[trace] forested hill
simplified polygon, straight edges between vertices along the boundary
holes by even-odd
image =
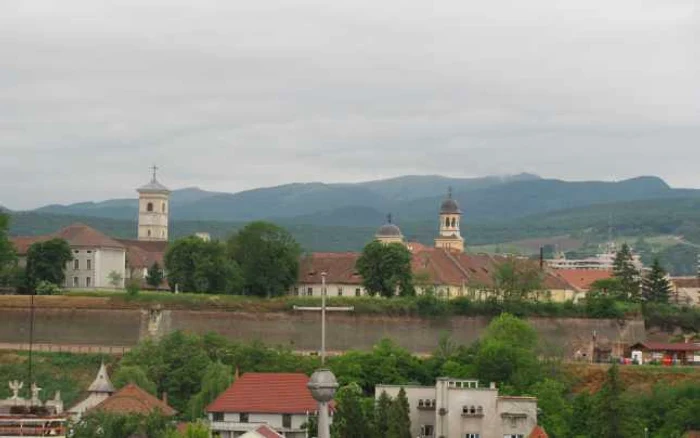
[[[513,219],[544,213],[597,204],[651,199],[700,198],[700,190],[673,189],[657,177],[642,177],[619,182],[571,182],[540,178],[534,175],[524,174],[510,177],[490,177],[471,179],[449,178],[437,176],[409,176],[385,180],[351,184],[327,184],[319,183],[295,184],[251,190],[233,194],[208,192],[198,189],[175,190],[172,195],[171,205],[172,219],[176,221],[189,220],[206,221],[243,222],[258,219],[270,219],[304,225],[377,226],[390,211],[399,223],[434,223],[437,210],[449,187],[453,187],[454,195],[464,212],[464,222],[475,224],[494,220]],[[53,205],[40,208],[35,212],[134,220],[137,213],[135,200],[117,199],[97,203],[87,202],[65,206]]]

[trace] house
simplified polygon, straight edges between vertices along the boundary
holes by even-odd
[[[630,346],[631,357],[633,361],[641,364],[645,364],[653,362],[684,365],[700,363],[700,344],[686,343],[671,343],[643,342]]]
[[[438,378],[435,386],[391,385],[377,385],[375,389],[375,399],[384,392],[394,399],[402,387],[406,393],[410,408],[409,413],[411,424],[411,436],[422,438],[485,438],[490,437],[525,438],[535,431],[537,424],[537,399],[530,397],[519,397],[499,396],[495,383],[483,388],[477,380],[470,380],[447,378]]]
[[[126,262],[126,248],[123,244],[84,224],[76,223],[48,235],[29,237],[16,237],[11,239],[19,257],[19,264],[25,267],[27,252],[32,244],[58,238],[65,240],[69,245],[73,254],[73,260],[67,263],[65,270],[66,278],[64,287],[76,289],[119,288],[123,288]],[[111,278],[112,272],[116,272],[119,277],[117,282]]]
[[[284,436],[278,433],[266,425],[262,425],[257,428],[246,433],[241,436],[241,438],[284,438]]]
[[[678,304],[694,306],[700,306],[700,277],[695,276],[693,277],[672,277],[670,280],[673,291],[672,293],[671,300]]]
[[[73,420],[79,420],[85,412],[93,408],[101,403],[115,393],[115,389],[109,377],[105,364],[102,362],[96,377],[89,387],[87,397],[82,400],[68,410],[68,413]]]
[[[212,433],[221,438],[238,438],[264,425],[288,438],[306,438],[305,426],[310,416],[317,412],[318,406],[307,387],[309,377],[301,373],[245,373],[206,408]]]
[[[125,281],[133,278],[145,279],[149,268],[157,261],[162,268],[168,241],[169,199],[170,191],[157,181],[154,169],[152,180],[147,184],[137,189],[139,201],[137,240],[112,238],[84,224],[76,223],[50,234],[39,236],[20,236],[10,238],[19,257],[20,266],[26,265],[27,251],[32,244],[56,238],[64,239],[70,245],[74,258],[66,265],[66,279],[64,287],[74,289],[120,289],[124,287]]]
[[[125,386],[86,412],[104,412],[118,414],[142,414],[147,415],[155,411],[167,417],[172,417],[176,415],[177,411],[168,405],[165,397],[161,400],[152,395],[135,384],[131,383]]]

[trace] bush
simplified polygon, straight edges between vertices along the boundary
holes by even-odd
[[[50,282],[46,281],[40,281],[36,287],[35,291],[37,295],[54,295],[60,293],[60,288],[56,285]]]
[[[139,281],[136,279],[132,279],[127,282],[126,287],[126,293],[129,298],[131,298],[135,297],[139,294],[140,290],[140,288]]]

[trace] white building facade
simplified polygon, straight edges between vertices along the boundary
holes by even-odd
[[[394,399],[403,386],[409,403],[412,436],[422,438],[527,438],[537,425],[537,399],[530,397],[513,397],[499,396],[496,387],[492,384],[486,388],[479,386],[479,381],[447,378],[438,378],[435,387],[403,385],[377,385],[375,389],[376,399],[384,392]]]

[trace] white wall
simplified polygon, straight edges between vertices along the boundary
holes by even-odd
[[[126,253],[124,249],[112,249],[102,248],[97,253],[97,264],[95,273],[96,283],[95,288],[113,288],[114,286],[110,284],[109,275],[112,271],[115,271],[121,275],[122,279],[118,287],[123,289],[124,285],[124,279],[126,275],[126,271],[125,267],[126,261]]]

